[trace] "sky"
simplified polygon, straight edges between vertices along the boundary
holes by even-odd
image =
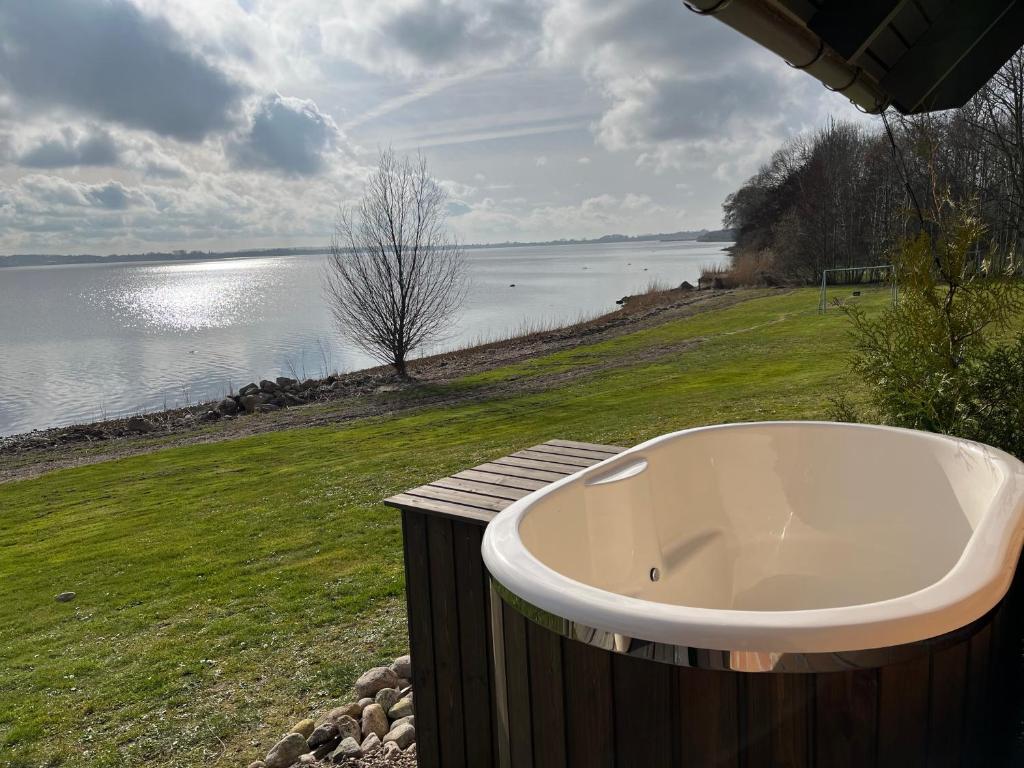
[[[696,16],[674,0],[145,0],[0,0],[0,253],[119,253],[183,248],[218,250],[327,243],[340,206],[353,203],[381,148],[422,155],[449,194],[448,225],[462,242],[524,241],[720,227],[722,201],[788,137],[821,125],[830,117],[860,119],[855,107],[715,20]]]

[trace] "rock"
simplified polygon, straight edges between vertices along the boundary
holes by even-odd
[[[300,733],[307,741],[315,729],[315,722],[311,719],[303,719],[294,724],[289,730],[289,733]]]
[[[360,745],[354,738],[344,738],[339,745],[330,756],[334,762],[342,762],[351,758],[356,758],[362,755]]]
[[[269,403],[261,403],[255,407],[255,413],[265,413],[272,412],[280,410],[280,406]]]
[[[149,433],[155,430],[156,426],[146,419],[140,416],[136,416],[128,419],[126,423],[126,428],[129,432],[138,433]]]
[[[260,387],[254,383],[250,383],[242,387],[239,391],[239,395],[242,396],[253,394],[259,391]]]
[[[381,706],[386,713],[399,701],[400,697],[398,690],[394,688],[383,688],[375,695],[375,703]]]
[[[330,710],[326,718],[331,721],[335,721],[342,716],[348,716],[352,718],[357,718],[361,717],[362,711],[365,705],[361,705],[355,701]]]
[[[385,755],[389,762],[392,759],[401,752],[401,748],[395,742],[391,741],[389,742],[384,742],[383,747]]]
[[[695,290],[694,286],[688,281],[684,281],[680,284],[679,289],[689,291]]]
[[[388,716],[393,720],[397,720],[414,714],[414,709],[412,697],[406,697],[397,702],[388,712]]]
[[[266,764],[261,760],[256,760],[249,764],[248,768],[265,768]]]
[[[411,655],[405,655],[395,659],[391,665],[391,670],[395,673],[398,678],[403,678],[410,681],[412,674]]]
[[[392,723],[391,727],[392,731],[396,726],[405,723],[415,726],[415,719],[414,715],[408,715],[410,716],[403,717],[396,720]]]
[[[384,688],[394,688],[398,677],[389,667],[375,667],[363,673],[355,683],[355,688],[358,696],[362,698],[375,696],[378,691]]]
[[[415,728],[408,723],[404,723],[391,729],[384,737],[384,742],[395,742],[403,751],[415,741]]]
[[[62,592],[55,596],[55,600],[62,603],[69,602],[75,599],[77,593],[70,591]]]
[[[361,750],[363,755],[369,755],[381,748],[381,742],[379,738],[375,733],[370,733],[364,740],[361,745]]]
[[[206,422],[215,421],[221,418],[221,414],[218,410],[212,409],[204,412],[200,418],[201,420]]]
[[[234,398],[226,397],[218,403],[217,410],[223,415],[233,415],[237,413],[238,409],[238,404]]]
[[[302,405],[305,401],[301,398],[293,394],[289,393],[285,393],[283,397],[284,402],[289,405]]]
[[[359,700],[357,703],[360,709],[360,715],[367,705],[374,703],[373,698],[369,697],[359,698]]]
[[[337,728],[338,736],[342,739],[347,738],[351,738],[357,741],[361,740],[363,732],[358,721],[350,716],[343,715],[334,721]]]
[[[337,726],[334,722],[328,721],[315,728],[307,738],[307,743],[310,749],[314,749],[330,741],[338,736],[339,730]]]
[[[253,413],[260,402],[259,396],[251,393],[242,396],[240,399],[240,403],[246,413]]]
[[[305,737],[299,733],[289,733],[272,748],[264,760],[265,768],[288,768],[297,761],[300,755],[305,754],[308,750]]]
[[[276,378],[275,382],[279,388],[283,388],[292,387],[298,384],[297,379],[281,376]]]
[[[313,753],[308,753],[300,756],[298,765],[305,766],[315,765],[318,758],[315,757]]]
[[[311,753],[316,760],[322,760],[333,752],[339,745],[342,740],[339,735],[336,737],[320,745]]]
[[[378,704],[374,703],[367,706],[364,710],[362,716],[362,732],[367,735],[372,732],[382,737],[388,732],[389,728],[387,715],[383,708]]]
[[[263,392],[268,393],[272,393],[277,391],[281,388],[274,382],[269,380],[261,380],[259,384],[259,389]]]
[[[412,743],[405,751],[406,754],[412,756],[416,756],[417,752],[417,747],[416,743]]]

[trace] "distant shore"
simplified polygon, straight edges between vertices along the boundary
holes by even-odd
[[[326,246],[310,246],[306,247],[284,247],[216,252],[195,250],[177,250],[166,252],[151,252],[131,254],[17,254],[0,256],[0,268],[44,266],[61,266],[99,264],[144,263],[175,261],[207,261],[304,255],[327,254],[331,249]],[[509,242],[465,244],[466,249],[480,249],[623,243],[652,241],[669,242],[733,242],[735,238],[732,230],[710,230],[702,229],[669,233],[647,234],[633,236],[614,234],[591,239],[568,239],[527,242],[513,241]]]

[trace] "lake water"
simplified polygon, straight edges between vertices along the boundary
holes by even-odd
[[[217,261],[114,264],[0,269],[0,435],[184,405],[220,397],[250,381],[282,375],[317,376],[366,367],[374,362],[337,332],[321,295],[322,254]],[[452,348],[501,336],[537,324],[559,323],[615,309],[615,299],[641,291],[654,279],[673,286],[687,279],[695,285],[701,266],[724,259],[722,244],[686,242],[632,243],[477,249],[467,251],[471,287],[463,310],[440,348]]]

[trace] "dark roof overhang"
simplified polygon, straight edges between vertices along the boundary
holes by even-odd
[[[790,65],[807,71],[831,89],[844,93],[861,109],[876,114],[891,105],[906,115],[959,107],[966,103],[1024,43],[1024,0],[785,0],[684,0],[687,7],[700,14],[716,18],[784,58]]]

